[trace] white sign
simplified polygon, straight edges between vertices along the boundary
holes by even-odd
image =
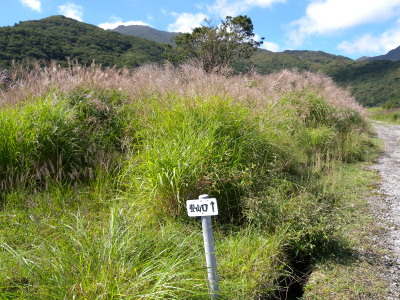
[[[205,198],[207,199],[187,200],[187,208],[188,216],[192,217],[199,216],[209,216],[218,215],[218,211],[217,202],[215,198]]]

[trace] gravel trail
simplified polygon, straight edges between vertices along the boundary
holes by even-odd
[[[384,256],[382,260],[385,266],[383,275],[389,284],[389,293],[387,299],[400,299],[400,126],[396,125],[391,125],[380,123],[374,125],[377,135],[377,137],[384,141],[385,147],[384,153],[379,159],[374,168],[378,171],[382,179],[379,188],[380,197],[374,197],[371,204],[374,210],[374,214],[380,219],[385,221],[386,234],[379,238],[379,244],[386,250],[388,254]],[[379,204],[379,198],[381,199]]]

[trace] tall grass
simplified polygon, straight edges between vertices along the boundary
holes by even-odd
[[[108,172],[115,168],[118,154],[124,151],[134,138],[134,134],[129,134],[132,128],[133,121],[130,114],[124,110],[124,95],[114,91],[99,91],[77,90],[68,95],[57,95],[53,92],[44,97],[40,97],[14,107],[5,108],[0,111],[0,191],[12,189],[20,184],[33,186],[46,184],[50,181],[73,181],[93,178],[95,168],[103,168]]]
[[[299,174],[319,160],[326,161],[333,159],[348,161],[364,159],[370,146],[366,123],[357,112],[344,110],[334,106],[322,98],[313,94],[301,95],[290,93],[286,98],[282,98],[278,103],[267,103],[262,111],[234,99],[217,97],[209,98],[184,99],[174,94],[166,96],[162,101],[168,102],[160,105],[157,96],[144,104],[147,113],[138,114],[138,128],[144,127],[138,130],[145,148],[133,160],[140,163],[130,165],[127,173],[130,182],[136,182],[137,189],[146,200],[151,197],[164,214],[170,214],[176,217],[185,211],[184,202],[204,192],[220,198],[221,210],[227,214],[221,217],[236,222],[243,218],[243,197],[265,190],[275,178],[287,174]]]
[[[73,222],[61,224],[56,228],[42,228],[48,232],[48,236],[40,236],[40,240],[36,243],[28,253],[15,250],[6,243],[2,244],[3,251],[7,252],[11,263],[15,261],[17,267],[14,271],[18,279],[14,279],[10,276],[13,272],[5,271],[2,276],[6,286],[2,286],[2,294],[9,296],[24,294],[29,295],[40,289],[39,294],[48,299],[84,298],[95,299],[129,298],[144,299],[162,299],[172,297],[176,299],[186,299],[194,296],[201,298],[209,293],[202,277],[203,270],[199,265],[199,251],[188,245],[198,243],[198,237],[194,235],[183,237],[170,233],[163,235],[159,235],[158,231],[142,231],[140,222],[131,215],[129,220],[120,208],[112,208],[108,219],[108,223],[101,229],[85,218],[79,210],[72,217]],[[43,223],[43,227],[49,226]]]
[[[0,187],[3,225],[0,229],[0,294],[5,297],[106,299],[117,298],[138,298],[205,299],[208,294],[199,224],[186,216],[185,201],[205,193],[217,198],[220,214],[216,219],[216,245],[223,298],[229,299],[251,299],[275,295],[284,279],[292,276],[290,267],[293,260],[306,261],[334,253],[339,239],[333,222],[343,197],[329,188],[334,182],[319,184],[344,164],[367,159],[373,148],[363,110],[346,91],[338,88],[325,75],[285,70],[264,76],[255,73],[243,75],[208,74],[188,64],[177,67],[148,65],[132,71],[73,64],[62,70],[53,63],[42,68],[35,62],[27,69],[15,65],[10,74],[14,81],[0,91]]]

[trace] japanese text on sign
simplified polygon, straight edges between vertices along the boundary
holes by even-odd
[[[206,198],[208,199],[187,200],[187,208],[188,216],[194,217],[195,216],[209,216],[218,215],[218,211],[217,202],[215,198]]]

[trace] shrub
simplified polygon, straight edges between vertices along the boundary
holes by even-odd
[[[298,259],[309,257],[318,258],[327,253],[335,239],[334,235],[335,229],[330,219],[330,215],[336,204],[334,196],[328,195],[314,195],[309,189],[295,184],[284,179],[275,179],[275,186],[272,186],[267,190],[257,195],[249,196],[244,199],[245,215],[251,223],[267,234],[272,234],[283,231],[285,236],[284,241],[286,248],[286,252]]]

